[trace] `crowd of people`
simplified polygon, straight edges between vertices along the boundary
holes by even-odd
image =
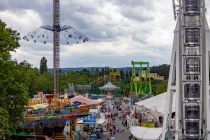
[[[106,129],[109,134],[109,136],[108,140],[116,140],[117,135],[118,135],[125,132],[126,131],[128,131],[129,127],[129,123],[127,118],[128,118],[130,112],[128,111],[127,113],[124,109],[122,105],[120,106],[118,105],[117,107],[115,104],[111,107],[107,107],[105,111],[107,112],[105,116],[105,119],[106,117],[108,124],[107,122]]]

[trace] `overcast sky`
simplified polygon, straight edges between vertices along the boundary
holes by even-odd
[[[83,43],[76,45],[61,45],[60,60],[61,67],[73,67],[96,66],[105,66],[118,67],[131,66],[131,61],[149,61],[153,65],[157,65],[165,63],[169,65],[173,38],[173,32],[175,24],[173,17],[172,3],[171,0],[61,0],[61,25],[68,25],[72,26],[87,36],[91,40],[87,43]],[[52,25],[52,0],[0,0],[0,19],[4,21],[11,27],[21,33],[21,36],[27,35],[28,33],[33,31],[42,25]],[[39,67],[41,57],[45,56],[48,61],[48,67],[52,67],[52,58],[53,51],[52,44],[45,44],[39,43],[35,44],[31,42],[29,43],[22,40],[20,41],[21,47],[13,54],[13,58],[19,61],[27,60],[36,67]],[[206,7],[210,9],[210,1],[206,0]],[[207,9],[207,15],[209,12]]]

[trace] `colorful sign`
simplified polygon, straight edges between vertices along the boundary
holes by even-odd
[[[42,128],[46,127],[59,126],[65,126],[66,122],[71,120],[67,118],[61,118],[63,119],[58,119],[42,120],[31,121],[27,121],[20,123],[19,122],[19,126],[21,126],[23,128]]]
[[[88,114],[88,116],[83,118],[83,123],[96,123],[96,112],[91,112],[89,116]]]

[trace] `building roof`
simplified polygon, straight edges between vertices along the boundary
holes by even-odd
[[[160,94],[144,100],[136,103],[136,105],[143,106],[146,108],[156,111],[157,111],[163,115],[164,115],[166,103],[167,92]],[[172,112],[175,112],[175,97],[173,99]],[[175,96],[175,92],[174,95]]]
[[[81,102],[81,104],[90,105],[97,104],[98,102],[94,100],[92,100],[83,96],[79,96],[81,95],[77,96],[73,98],[71,98],[71,102]]]
[[[108,83],[101,87],[98,88],[101,90],[110,91],[117,90],[120,88],[116,86],[110,82],[108,82]]]

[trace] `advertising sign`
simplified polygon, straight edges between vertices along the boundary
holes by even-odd
[[[96,123],[96,112],[91,112],[89,116],[88,114],[88,116],[83,118],[83,123]]]

